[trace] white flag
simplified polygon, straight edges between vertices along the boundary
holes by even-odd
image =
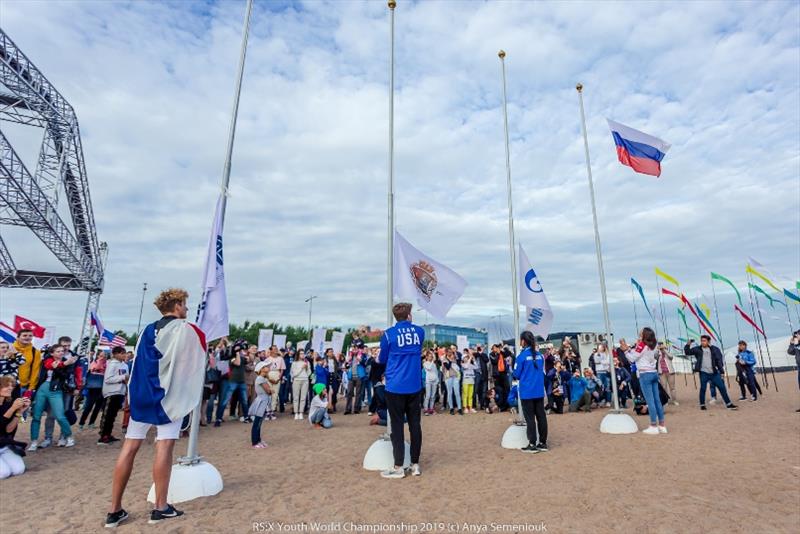
[[[325,344],[325,340],[327,333],[326,328],[315,328],[312,332],[312,342],[311,349],[318,353],[320,355],[324,353]]]
[[[457,340],[456,345],[459,352],[463,353],[465,349],[468,349],[469,347],[468,337],[465,335],[457,335]]]
[[[209,341],[229,335],[228,310],[225,283],[223,260],[223,212],[225,204],[224,192],[219,198],[217,203],[215,217],[209,242],[203,281],[203,295],[198,311],[197,323]]]
[[[519,295],[521,303],[526,306],[526,330],[546,339],[550,331],[553,320],[553,314],[541,284],[525,252],[520,243],[519,249]]]
[[[333,331],[331,337],[331,342],[333,350],[335,355],[342,353],[345,337],[345,333],[338,331]]]
[[[273,340],[273,329],[260,329],[259,334],[257,348],[259,351],[268,350],[272,346]]]
[[[462,295],[467,285],[466,281],[454,271],[431,258],[412,246],[399,232],[395,231],[394,238],[394,263],[393,267],[394,289],[395,296],[401,299],[415,300],[420,307],[427,310],[430,314],[437,318],[444,318],[455,303]]]
[[[273,343],[278,349],[282,349],[286,347],[286,340],[287,336],[284,334],[275,334],[273,339]]]

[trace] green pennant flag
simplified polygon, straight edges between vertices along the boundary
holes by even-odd
[[[740,306],[744,305],[743,304],[741,296],[738,290],[731,280],[717,273],[711,272],[711,276],[712,280],[715,279],[723,282],[728,284],[735,291]]]
[[[748,286],[752,289],[762,294],[769,300],[770,304],[771,307],[774,308],[774,304],[775,300],[764,290],[757,285],[752,283],[748,283]]]
[[[682,320],[688,335],[693,335],[697,338],[701,337],[701,333],[689,327],[687,323],[685,313],[678,307],[677,312]]]

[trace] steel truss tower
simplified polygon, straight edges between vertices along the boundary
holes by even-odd
[[[105,260],[107,253],[106,244],[98,242],[77,117],[73,108],[6,34],[0,27],[0,127],[3,121],[42,128],[44,135],[35,168],[32,174],[12,146],[5,133],[0,128],[0,228],[9,225],[28,227],[64,266],[67,272],[53,273],[17,269],[0,231],[0,287],[73,290],[89,292],[80,341],[87,330],[88,310],[95,309],[103,289]],[[71,220],[65,221],[57,212],[59,193],[62,189]]]

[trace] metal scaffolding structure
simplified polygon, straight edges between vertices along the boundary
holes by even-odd
[[[105,243],[98,242],[77,117],[73,108],[0,27],[0,121],[42,128],[44,133],[34,173],[25,165],[4,132],[0,129],[0,227],[7,225],[28,227],[64,266],[67,272],[53,273],[18,269],[0,233],[0,287],[88,291],[87,310],[96,308],[99,297],[103,290],[105,261],[107,250]],[[62,189],[71,220],[65,221],[58,212],[59,193]],[[81,334],[82,340],[87,329],[88,316],[86,312]]]

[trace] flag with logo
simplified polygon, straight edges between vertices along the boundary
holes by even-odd
[[[218,199],[213,227],[209,241],[208,250],[204,271],[202,300],[198,309],[197,324],[204,333],[207,340],[213,340],[229,335],[228,311],[223,260],[223,217],[226,199],[223,192]]]
[[[396,298],[413,300],[421,307],[437,318],[444,318],[463,293],[468,284],[460,275],[448,267],[429,257],[409,243],[399,232],[395,231],[394,238],[394,257],[393,274],[394,284],[393,291]]]
[[[520,244],[518,248],[519,252],[519,296],[521,304],[526,306],[526,329],[534,334],[546,339],[549,333],[553,322],[554,316],[539,279],[526,253]]]

